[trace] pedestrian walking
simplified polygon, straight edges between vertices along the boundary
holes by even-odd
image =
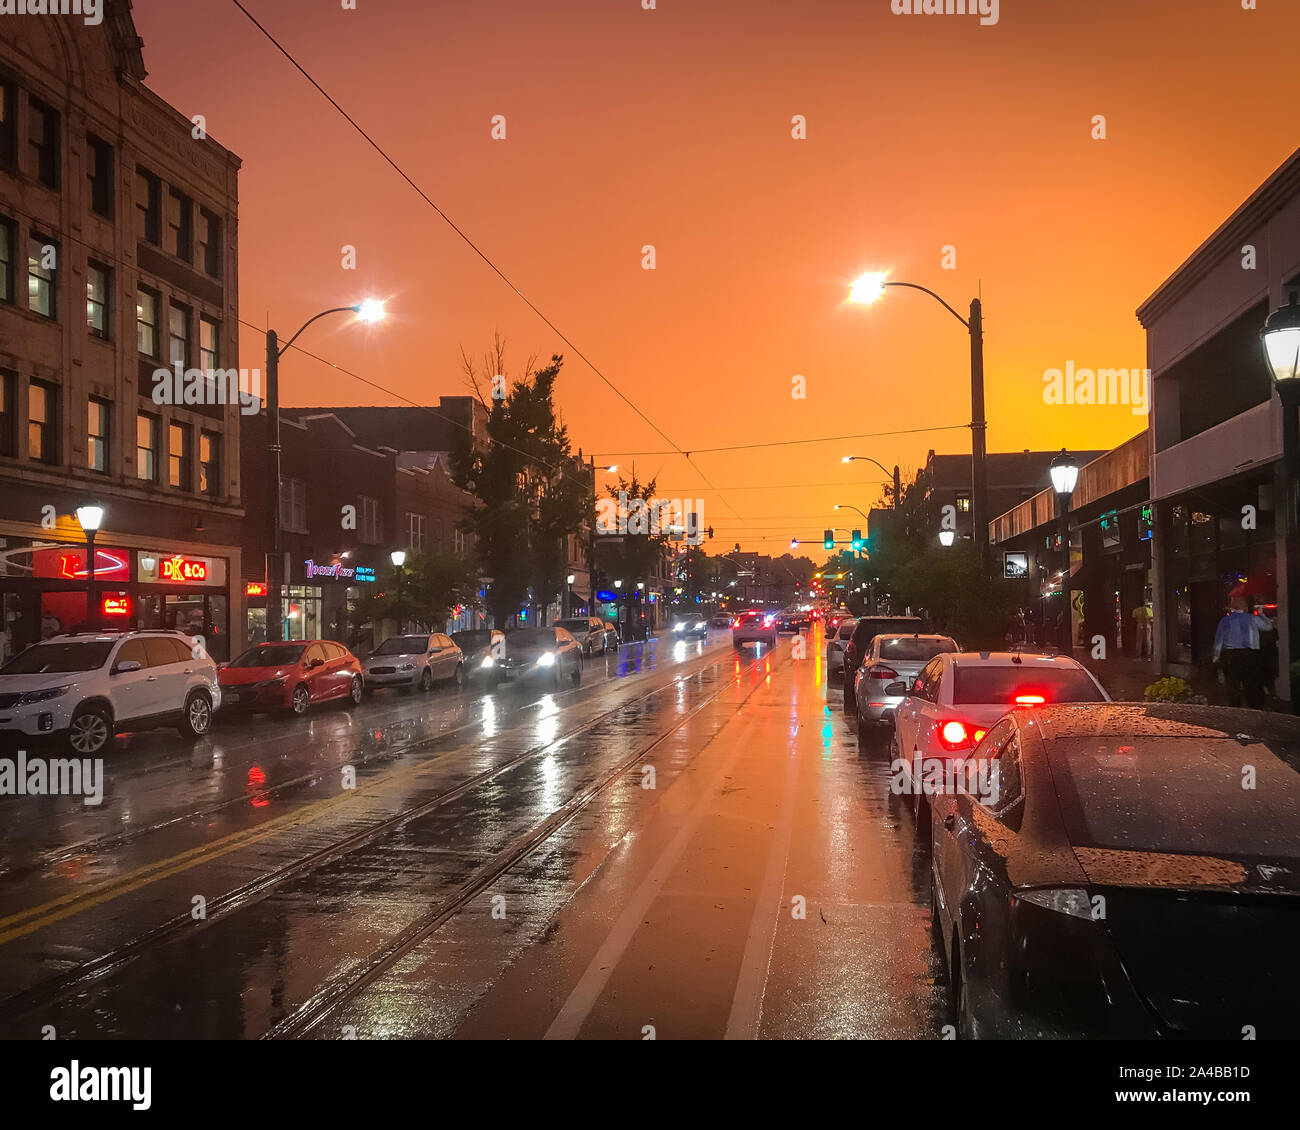
[[[1135,643],[1139,659],[1150,660],[1152,656],[1152,636],[1153,612],[1150,602],[1145,600],[1134,608],[1131,614],[1135,624]]]
[[[1271,628],[1271,622],[1248,611],[1246,597],[1234,595],[1230,599],[1230,608],[1220,621],[1216,629],[1213,653],[1214,662],[1221,667],[1225,681],[1229,706],[1237,707],[1243,704],[1256,710],[1263,706],[1264,692],[1260,656],[1260,620]]]

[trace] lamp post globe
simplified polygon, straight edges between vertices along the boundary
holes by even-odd
[[[98,630],[100,621],[96,580],[96,559],[95,538],[103,520],[105,508],[97,503],[86,503],[77,508],[76,517],[86,537],[87,551],[87,607],[86,626],[92,630]]]
[[[1063,608],[1059,646],[1064,654],[1071,655],[1073,651],[1074,635],[1071,589],[1071,541],[1069,525],[1070,506],[1073,492],[1077,484],[1079,473],[1078,461],[1063,448],[1049,466],[1049,475],[1053,490],[1057,497],[1060,516],[1060,534],[1063,558],[1061,589]]]
[[[1285,618],[1289,660],[1291,669],[1300,657],[1300,610],[1291,601],[1300,602],[1300,418],[1300,297],[1292,290],[1288,304],[1270,314],[1261,335],[1264,357],[1280,399],[1282,408],[1282,447],[1285,488],[1284,526],[1286,563],[1284,592],[1280,594],[1280,612]],[[1300,684],[1293,680],[1290,690],[1292,710],[1300,709]]]

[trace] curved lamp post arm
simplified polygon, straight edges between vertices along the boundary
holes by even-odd
[[[968,331],[971,329],[970,322],[959,313],[940,296],[932,290],[918,284],[900,281],[887,281],[882,284],[889,287],[901,287],[919,290],[933,298],[952,314]]]
[[[300,329],[277,350],[277,357],[282,356],[285,351],[292,346],[294,342],[310,325],[326,316],[341,312],[359,312],[360,307],[354,305],[328,309],[319,313],[311,318],[299,328]]]

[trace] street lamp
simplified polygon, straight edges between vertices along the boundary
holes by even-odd
[[[849,509],[853,510],[864,518],[868,518],[868,515],[859,508],[849,504],[835,504],[833,509],[837,511],[841,509]]]
[[[971,372],[972,490],[972,512],[973,536],[981,567],[987,572],[988,564],[987,472],[986,461],[986,422],[984,412],[984,377],[982,319],[982,303],[978,297],[971,300],[968,319],[963,317],[939,295],[925,287],[909,282],[888,280],[887,272],[870,272],[860,276],[852,285],[848,301],[860,304],[870,304],[879,300],[887,287],[902,287],[921,291],[937,301],[967,329],[970,337]]]
[[[309,326],[324,317],[338,313],[354,312],[360,321],[367,324],[377,323],[385,316],[384,301],[369,299],[351,305],[327,309],[312,317],[281,347],[275,330],[268,329],[266,333],[266,400],[269,427],[268,448],[272,462],[271,484],[272,550],[267,572],[268,577],[267,641],[280,643],[283,638],[283,579],[284,565],[281,547],[281,516],[280,511],[281,457],[278,364],[280,358]]]
[[[1289,304],[1273,312],[1267,320],[1262,335],[1264,354],[1282,405],[1283,464],[1286,483],[1285,529],[1286,573],[1285,608],[1288,636],[1288,655],[1292,665],[1300,656],[1300,563],[1300,421],[1297,414],[1300,409],[1300,338],[1300,302],[1294,290],[1289,296]],[[1300,688],[1292,684],[1290,691],[1292,710],[1296,711]]]
[[[95,536],[101,525],[105,511],[103,506],[93,503],[88,503],[77,508],[76,517],[86,537],[87,549],[87,626],[92,630],[98,630],[100,620],[95,579],[96,573],[96,561]]]
[[[878,461],[873,458],[853,455],[846,455],[841,458],[841,464],[848,464],[854,461],[867,461],[872,463],[888,476],[892,473]],[[892,472],[893,492],[893,508],[898,509],[901,490],[899,465],[895,465]]]
[[[1069,512],[1072,494],[1077,483],[1079,472],[1078,462],[1063,448],[1049,465],[1049,476],[1058,501],[1064,559],[1061,588],[1064,599],[1064,620],[1062,632],[1061,649],[1064,654],[1071,655],[1073,648],[1073,630],[1071,600]]]
[[[945,529],[939,532],[938,536],[940,544],[944,547],[950,547],[954,544],[955,536],[955,530]]]
[[[395,568],[400,570],[404,566],[406,558],[406,551],[401,549],[396,549],[390,552],[390,561]]]

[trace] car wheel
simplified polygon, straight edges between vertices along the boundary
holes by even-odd
[[[430,692],[433,686],[433,678],[430,668],[426,666],[422,673],[419,686],[421,691],[425,693]]]
[[[931,941],[940,964],[941,970],[945,975],[948,971],[948,955],[944,942],[941,917],[939,911],[936,882],[933,867],[929,868],[930,886]]]
[[[953,1026],[959,1039],[969,1038],[972,1031],[969,994],[961,947],[954,931],[949,960],[949,979],[950,983],[949,1006],[949,1021]]]
[[[194,740],[206,734],[211,729],[212,717],[211,700],[207,694],[200,690],[194,690],[187,698],[177,728],[183,738],[189,740]]]
[[[464,691],[467,683],[467,678],[463,664],[458,664],[455,670],[454,677],[454,684],[457,692]]]
[[[70,752],[83,756],[103,753],[112,748],[114,735],[111,715],[104,706],[91,705],[78,708],[73,715],[64,741]]]
[[[290,709],[294,715],[304,715],[310,707],[310,694],[306,684],[299,684],[292,693]]]
[[[350,691],[345,703],[345,708],[350,709],[360,704],[364,696],[364,683],[360,675],[354,675],[350,687]]]

